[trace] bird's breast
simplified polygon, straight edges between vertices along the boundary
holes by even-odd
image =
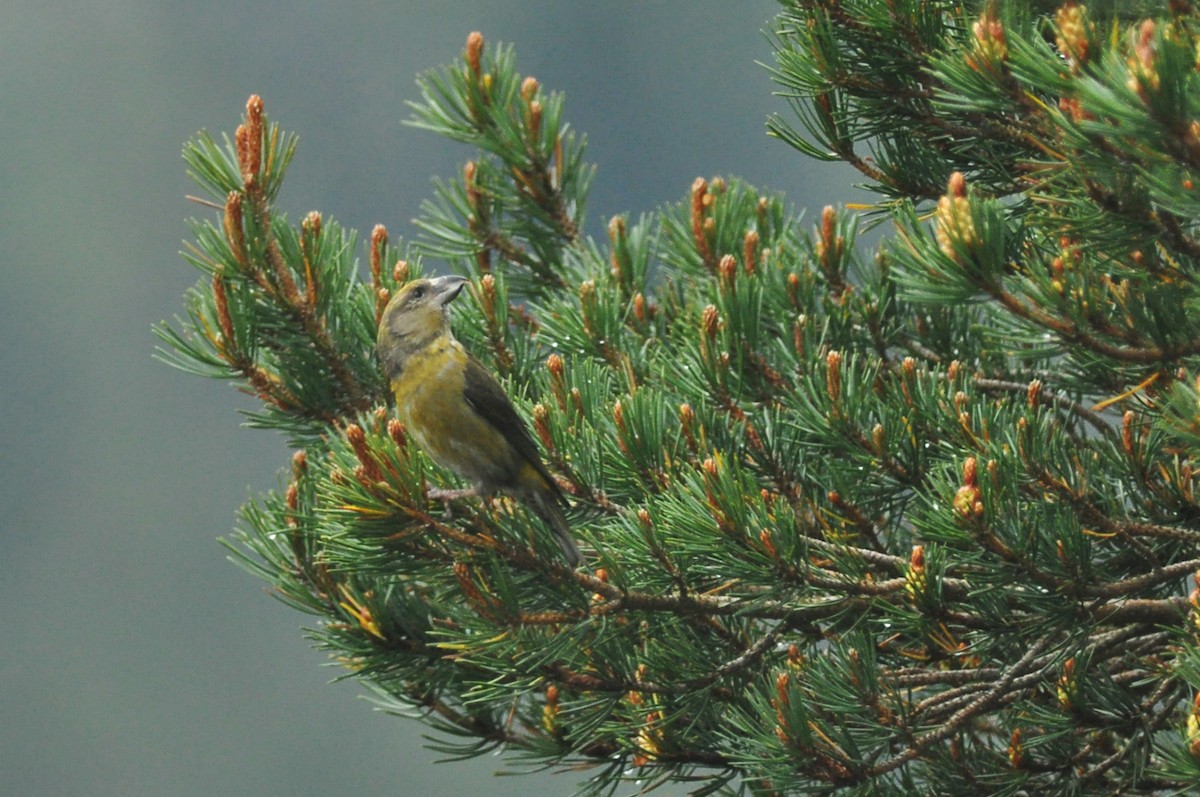
[[[402,372],[392,383],[398,415],[417,444],[437,463],[476,483],[498,487],[512,481],[517,467],[511,447],[499,432],[473,410],[464,398],[465,378],[468,355],[456,340],[437,341],[408,360]]]

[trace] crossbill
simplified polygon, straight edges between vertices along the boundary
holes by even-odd
[[[468,280],[457,275],[410,281],[391,298],[382,315],[377,338],[377,351],[396,401],[397,413],[411,436],[435,462],[474,484],[473,488],[460,491],[438,491],[441,498],[502,493],[513,496],[533,509],[549,526],[572,568],[584,561],[561,508],[565,498],[541,460],[535,440],[495,377],[453,337],[449,319],[449,305],[459,294]]]

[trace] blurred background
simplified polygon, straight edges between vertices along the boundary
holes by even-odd
[[[305,618],[268,597],[261,584],[229,563],[216,540],[232,529],[237,509],[252,495],[276,487],[290,455],[279,437],[239,426],[247,400],[227,385],[187,376],[153,360],[153,325],[182,311],[181,295],[200,276],[177,255],[188,232],[184,219],[212,212],[183,199],[193,188],[179,156],[182,143],[199,129],[233,133],[249,93],[261,93],[269,116],[302,139],[280,203],[294,221],[313,208],[367,235],[376,222],[406,240],[433,175],[456,176],[470,150],[402,125],[416,73],[459,56],[469,30],[516,45],[520,71],[567,95],[566,118],[589,140],[588,159],[600,166],[588,210],[588,232],[599,238],[614,213],[638,214],[684,198],[695,176],[735,175],[787,195],[800,208],[852,201],[852,173],[806,160],[763,132],[767,113],[785,110],[761,64],[772,60],[765,32],[776,7],[772,0],[660,0],[656,2],[354,2],[350,3],[127,0],[9,3],[0,5],[0,514],[0,794],[66,796],[316,795],[571,794],[580,776],[571,773],[497,779],[501,757],[440,765],[422,743],[423,725],[376,712],[359,685],[329,681],[342,673],[302,637]]]

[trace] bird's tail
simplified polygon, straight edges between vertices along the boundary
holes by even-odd
[[[535,492],[531,496],[533,507],[538,515],[549,525],[564,555],[572,568],[576,568],[583,563],[584,558],[572,534],[558,497],[549,490]]]

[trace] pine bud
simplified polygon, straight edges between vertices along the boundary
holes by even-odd
[[[698,251],[706,262],[710,262],[711,252],[705,232],[705,210],[708,203],[708,182],[701,177],[697,177],[693,183],[691,193],[691,223],[694,242]]]
[[[1068,0],[1055,12],[1054,23],[1056,34],[1056,46],[1070,64],[1073,72],[1078,72],[1088,61],[1090,53],[1089,41],[1094,27],[1088,18],[1086,6],[1079,4],[1073,0]]]
[[[823,208],[819,235],[814,248],[820,268],[832,288],[840,295],[844,288],[842,276],[840,272],[840,265],[844,255],[845,243],[844,237],[836,235],[836,212],[833,206],[828,205]]]
[[[522,82],[520,89],[520,95],[525,102],[529,103],[537,93],[539,88],[539,82],[534,76],[527,76]]]
[[[372,229],[370,255],[370,271],[373,281],[377,285],[381,284],[382,272],[382,261],[388,241],[388,233],[386,228],[383,224],[378,224]]]
[[[243,224],[242,195],[236,191],[232,191],[228,194],[224,212],[224,229],[226,240],[234,257],[242,268],[247,268],[248,258]]]
[[[621,284],[624,274],[622,264],[625,257],[627,243],[626,238],[626,223],[623,216],[615,216],[610,219],[607,230],[610,241],[610,259],[612,276]]]
[[[1188,752],[1195,758],[1200,759],[1200,692],[1198,692],[1195,697],[1189,711],[1186,721],[1185,730]]]
[[[773,536],[770,530],[764,528],[760,530],[759,540],[764,550],[771,559],[778,559],[778,551],[774,542]]]
[[[841,401],[841,369],[843,358],[841,352],[835,350],[828,353],[826,357],[826,387],[827,393],[832,402],[836,405]]]
[[[1122,421],[1122,446],[1126,455],[1133,459],[1135,452],[1134,442],[1135,444],[1134,426],[1135,414],[1131,410],[1124,413]]]
[[[410,274],[410,268],[408,262],[404,260],[398,260],[393,268],[393,279],[398,285],[402,285],[408,281]]]
[[[1038,379],[1034,379],[1029,383],[1027,391],[1027,408],[1034,409],[1038,406],[1042,389],[1042,382]]]
[[[393,419],[389,420],[387,428],[389,436],[401,451],[407,450],[407,434],[406,429],[403,423],[397,419]]]
[[[953,500],[953,507],[956,513],[963,517],[969,517],[979,514],[982,509],[980,502],[981,492],[977,485],[977,463],[975,457],[968,457],[963,466],[963,483],[959,488]]]
[[[689,403],[681,403],[678,409],[678,415],[682,433],[687,441],[689,447],[694,453],[697,449],[697,442],[693,433],[694,412]]]
[[[472,217],[478,218],[479,214],[479,201],[480,197],[476,183],[477,169],[477,164],[473,161],[467,161],[463,167],[463,178],[468,207],[470,208]]]
[[[226,358],[230,359],[237,346],[234,327],[228,305],[228,299],[223,276],[220,271],[213,274],[212,289],[221,336],[217,346],[219,350]]]
[[[787,656],[787,664],[789,668],[796,671],[800,671],[803,666],[803,658],[798,646],[792,642],[789,646]]]
[[[638,322],[642,324],[646,323],[648,319],[646,307],[646,300],[644,295],[640,291],[634,295],[633,303],[634,315]]]
[[[905,575],[905,588],[911,599],[917,601],[926,593],[928,586],[928,581],[926,573],[924,549],[923,545],[914,545],[910,557],[909,567]]]
[[[496,288],[494,275],[489,273],[482,276],[480,280],[480,303],[486,319],[493,325],[496,323],[497,316],[496,303]]]
[[[748,230],[744,237],[743,267],[747,274],[754,274],[758,261],[758,252],[760,240],[759,233],[755,230]]]
[[[561,411],[566,413],[568,408],[564,375],[564,362],[561,356],[555,353],[548,356],[546,363],[546,367],[550,375],[551,390]]]
[[[594,334],[595,318],[597,304],[596,287],[594,280],[585,280],[580,284],[578,293],[580,300],[580,309],[584,328],[590,335]]]
[[[1004,29],[996,13],[995,4],[989,4],[981,16],[973,25],[974,43],[974,55],[968,58],[968,64],[977,71],[994,71],[1007,60],[1008,48]]]
[[[475,30],[468,35],[466,43],[466,59],[468,66],[473,74],[478,78],[481,74],[481,56],[484,45],[484,40],[482,34]]]
[[[1014,769],[1022,769],[1024,764],[1022,734],[1019,728],[1012,732],[1008,746],[1007,753],[1010,764]]]
[[[735,290],[735,280],[737,272],[737,267],[735,259],[732,255],[727,254],[722,256],[718,264],[718,272],[721,288],[726,292],[732,294]]]
[[[1128,71],[1127,88],[1139,95],[1143,102],[1148,102],[1150,94],[1159,91],[1161,79],[1158,69],[1158,39],[1156,21],[1147,18],[1142,23],[1136,35],[1132,50],[1126,61]]]
[[[789,300],[794,308],[800,309],[800,277],[795,273],[789,273],[786,281]]]
[[[628,431],[625,424],[623,407],[621,401],[617,400],[614,404],[613,409],[613,417],[617,432],[617,442],[620,449],[624,454],[628,456],[630,452],[626,442]]]
[[[314,210],[307,213],[301,224],[303,230],[315,238],[319,238],[323,230],[323,217],[319,211]],[[386,229],[383,234],[386,236]],[[381,224],[376,226],[382,227]]]
[[[250,95],[246,107],[246,123],[238,128],[236,136],[237,153],[243,180],[249,188],[258,178],[262,162],[264,111],[263,101],[259,95]]]
[[[943,254],[956,263],[962,265],[965,254],[976,247],[979,242],[973,221],[971,204],[967,194],[965,179],[961,172],[954,172],[949,179],[947,191],[939,200],[935,214],[935,237]]]
[[[363,475],[372,482],[382,481],[382,474],[366,439],[364,430],[357,423],[351,423],[346,428],[345,437],[353,449],[356,456],[361,464]]]
[[[715,339],[719,330],[720,322],[720,317],[717,308],[710,304],[705,306],[702,312],[702,328],[704,333],[704,337],[711,341]]]
[[[1078,695],[1078,685],[1075,672],[1075,659],[1071,657],[1064,662],[1062,673],[1056,683],[1056,695],[1062,708],[1069,711],[1075,708]]]
[[[545,405],[541,403],[534,404],[532,412],[533,422],[536,433],[546,451],[550,452],[554,451],[554,443],[549,424],[549,414]]]
[[[555,734],[558,730],[559,698],[559,690],[556,685],[552,684],[547,686],[545,693],[545,705],[543,706],[542,723],[544,730],[551,734]]]

